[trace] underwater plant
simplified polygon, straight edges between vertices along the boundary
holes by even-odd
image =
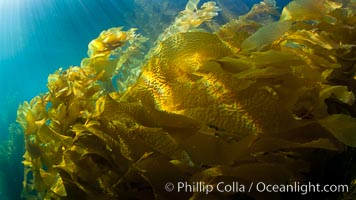
[[[2,141],[0,144],[0,164],[1,168],[0,177],[0,199],[5,200],[16,199],[20,199],[20,196],[22,188],[22,183],[23,177],[21,174],[23,171],[21,164],[20,164],[23,158],[22,156],[25,152],[24,147],[24,135],[20,126],[15,123],[10,123],[8,130],[9,136],[8,140]]]
[[[277,10],[274,0],[265,0],[252,7],[251,11],[227,23],[214,33],[191,30],[185,25],[198,25],[212,18],[220,9],[212,2],[206,3],[198,10],[198,0],[190,0],[175,22],[166,30],[147,54],[141,46],[147,39],[131,29],[124,31],[122,27],[105,30],[89,44],[88,58],[83,59],[81,65],[59,70],[48,76],[48,92],[22,104],[18,110],[17,121],[25,132],[24,179],[23,199],[235,199],[289,199],[301,197],[294,193],[261,193],[255,190],[243,193],[235,192],[220,193],[216,191],[209,194],[193,191],[188,192],[166,191],[167,182],[203,182],[210,185],[237,180],[242,184],[261,182],[268,184],[283,184],[317,182],[321,184],[340,183],[351,184],[349,194],[311,193],[306,197],[331,198],[352,198],[355,181],[354,163],[347,161],[355,156],[356,138],[356,108],[355,101],[356,85],[355,42],[356,2],[352,0],[294,0],[284,8],[278,20],[273,20]]]

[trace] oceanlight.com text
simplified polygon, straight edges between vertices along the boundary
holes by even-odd
[[[317,183],[315,184],[308,182],[308,184],[300,184],[299,182],[295,182],[292,184],[284,184],[286,185],[280,184],[266,184],[262,182],[258,182],[255,187],[258,192],[295,192],[300,193],[304,195],[308,193],[333,192],[348,192],[348,185],[336,185],[330,184],[323,185],[323,186]]]

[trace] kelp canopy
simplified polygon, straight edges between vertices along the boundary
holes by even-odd
[[[221,181],[228,182],[237,181],[242,184],[261,182],[268,184],[306,183],[311,182],[328,183],[328,168],[336,155],[346,155],[346,147],[352,152],[356,144],[356,108],[355,104],[356,82],[356,28],[356,0],[294,0],[283,9],[280,19],[271,21],[276,13],[274,1],[266,0],[252,7],[250,12],[224,25],[215,33],[194,31],[195,26],[213,18],[219,10],[215,3],[209,2],[198,8],[199,1],[189,1],[186,8],[172,25],[144,58],[142,43],[147,40],[132,29],[125,31],[120,27],[105,31],[89,45],[88,58],[83,59],[81,66],[58,70],[48,78],[48,92],[22,104],[18,110],[18,120],[25,133],[26,152],[24,156],[25,175],[23,197],[29,199],[215,199],[229,199],[248,196],[256,199],[283,198],[288,194],[251,192],[246,194],[213,192],[207,196],[203,193],[167,193],[164,187],[167,182],[186,181],[190,183],[201,181],[213,185]],[[339,162],[339,168],[330,169],[344,170]]]

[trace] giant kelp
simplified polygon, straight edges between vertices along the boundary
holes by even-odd
[[[9,125],[8,132],[9,138],[6,140],[0,142],[0,162],[1,168],[0,179],[0,198],[6,200],[15,199],[19,199],[21,193],[23,176],[20,174],[23,172],[23,168],[21,164],[19,164],[22,160],[22,156],[25,151],[24,146],[23,133],[20,126],[14,122]]]
[[[89,45],[88,57],[83,60],[80,67],[71,67],[65,70],[61,69],[49,76],[47,93],[21,105],[18,110],[18,120],[25,132],[26,152],[24,156],[25,174],[23,197],[30,199],[124,199],[211,198],[228,199],[244,195],[229,193],[213,193],[208,196],[202,193],[169,193],[163,188],[168,181],[206,182],[213,185],[221,181],[228,182],[234,180],[244,184],[260,181],[273,184],[315,181],[319,183],[328,183],[328,167],[335,157],[356,146],[355,66],[355,0],[338,1],[322,0],[314,1],[302,0],[294,1],[284,8],[279,20],[271,22],[276,12],[275,1],[266,0],[252,7],[250,12],[224,25],[217,33],[170,31],[148,54],[147,59],[136,62],[140,67],[124,68],[127,61],[145,40],[132,29],[128,31],[116,28],[105,31]],[[118,74],[133,81],[120,83],[116,92],[111,83]],[[262,195],[269,195],[275,198],[283,198],[286,194],[261,194],[252,190],[247,196],[263,199]],[[199,1],[189,1],[186,8],[190,17]],[[214,3],[210,3],[212,16],[219,10]],[[351,167],[343,165],[335,169],[342,171]],[[181,20],[172,27],[179,27]],[[177,19],[182,18],[183,12]]]

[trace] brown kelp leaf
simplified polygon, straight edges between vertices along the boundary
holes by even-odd
[[[227,138],[219,137],[202,133],[198,133],[195,135],[188,138],[183,142],[188,153],[191,157],[194,163],[203,163],[211,165],[229,165],[237,162],[252,161],[264,159],[263,156],[269,152],[290,151],[292,152],[298,149],[323,149],[331,151],[339,151],[341,147],[328,138],[311,138],[305,141],[297,141],[293,138],[287,139],[282,139],[282,138],[269,135],[264,136],[264,135],[259,136],[251,135],[245,137],[238,141],[227,140]],[[301,128],[299,131],[303,131]],[[312,130],[310,134],[313,134]]]
[[[341,149],[333,143],[330,139],[324,138],[319,138],[321,139],[310,141],[312,142],[305,143],[300,145],[301,147],[310,148],[316,148],[329,150],[334,151],[338,151]]]
[[[116,65],[117,61],[115,60],[110,60],[109,58],[109,54],[106,55],[102,55],[91,58],[86,58],[82,60],[81,66],[84,67],[84,66],[87,67],[94,69],[96,72],[96,74],[100,74],[100,80],[105,81],[111,80],[110,79],[116,68]]]
[[[229,57],[225,57],[221,59],[217,60],[217,61],[220,65],[222,69],[231,73],[238,73],[255,67],[254,63],[242,56],[235,58]]]
[[[258,68],[270,67],[277,68],[287,68],[287,66],[297,66],[301,65],[305,63],[302,58],[294,53],[290,52],[279,51],[271,49],[266,51],[260,52],[254,52],[249,55],[249,57],[245,58],[247,63],[249,61],[252,63]]]
[[[148,182],[149,182],[153,190],[156,199],[168,199],[166,198],[173,199],[187,199],[191,194],[184,192],[173,192],[174,196],[172,198],[172,193],[168,193],[165,187],[168,182],[177,183],[182,180],[186,180],[188,178],[187,175],[176,166],[169,162],[169,160],[158,158],[152,156],[147,158],[137,161],[134,166],[141,176]],[[177,191],[176,189],[173,191]]]
[[[62,197],[67,196],[67,193],[63,183],[63,181],[59,173],[57,172],[51,171],[53,172],[48,172],[42,169],[40,169],[40,173],[41,177],[47,186],[49,186],[50,190],[56,194]]]
[[[140,135],[141,139],[145,142],[145,144],[149,146],[155,150],[163,154],[168,156],[172,159],[179,160],[186,163],[190,165],[193,165],[193,163],[187,152],[177,143],[173,137],[166,132],[162,130],[158,129],[142,127],[138,128],[138,129],[136,134]]]
[[[201,32],[196,32],[194,33],[182,33],[174,35],[168,39],[162,42],[156,50],[157,54],[155,56],[161,59],[159,60],[162,64],[159,68],[153,69],[154,71],[159,70],[163,70],[159,73],[166,74],[171,72],[176,73],[178,68],[186,72],[191,72],[197,70],[202,63],[209,60],[219,58],[231,54],[231,50],[223,44],[217,36],[213,34]],[[173,68],[174,65],[177,68]]]
[[[290,2],[283,10],[280,19],[283,20],[294,20],[298,21],[305,20],[318,20],[323,17],[324,17],[331,11],[342,6],[342,3],[329,0],[297,0]]]
[[[105,96],[100,97],[96,102],[95,105],[95,110],[93,116],[95,116],[95,117],[100,115],[104,110],[105,106]]]
[[[77,159],[78,161],[79,155],[75,156],[77,157],[73,156],[74,155],[79,153],[75,152],[75,149],[71,148],[63,152],[62,158],[61,162],[56,165],[54,165],[54,169],[59,169],[64,171],[71,175],[73,175],[78,172],[79,169],[78,168],[76,164],[75,163]]]
[[[130,121],[137,122],[145,126],[152,127],[166,127],[187,128],[191,128],[195,129],[199,128],[198,122],[190,118],[185,116],[158,110],[154,108],[146,107],[144,108],[141,103],[135,103],[117,102],[107,95],[105,99],[104,111],[102,113],[102,117],[109,119],[117,120],[121,120],[125,119]],[[101,104],[99,109],[104,109]]]
[[[88,133],[90,135],[94,135],[96,139],[100,139],[103,143],[107,144],[111,149],[117,149],[119,145],[117,139],[114,134],[104,132],[104,131],[99,130],[100,126],[96,126],[97,123],[93,123],[92,126],[87,126],[87,127],[81,124],[77,124],[73,125],[71,129],[75,134],[74,142],[75,141],[76,141],[81,137],[87,137]]]
[[[338,44],[333,41],[328,39],[328,35],[324,32],[319,33],[308,30],[298,30],[287,36],[287,38],[298,42],[300,44],[304,44],[309,46],[313,45],[317,45],[330,51],[336,48],[338,48]]]
[[[27,126],[26,129],[26,133],[35,133],[37,131],[37,127],[35,123],[36,119],[35,120],[35,115],[31,110],[27,112],[26,117]]]
[[[335,114],[328,116],[323,119],[319,120],[320,124],[340,141],[345,144],[352,147],[356,147],[356,125],[355,127],[356,122],[356,118],[354,118],[348,115],[340,114]]]
[[[245,40],[244,41],[241,45],[242,52],[243,51],[258,51],[270,44],[279,38],[287,31],[288,31],[291,26],[292,22],[288,21],[277,21],[279,22],[274,22],[265,26],[262,27],[252,35]]]
[[[43,150],[47,148],[48,148],[48,153],[51,152],[50,149],[54,149],[54,152],[51,153],[55,153],[61,150],[59,149],[61,148],[67,148],[71,146],[72,144],[72,137],[60,134],[61,133],[56,132],[52,127],[45,125],[46,126],[42,126],[37,133],[36,137],[42,143],[41,147]],[[55,158],[50,158],[53,159]]]
[[[22,105],[20,105],[17,112],[17,116],[16,120],[21,126],[25,131],[26,134],[34,133],[43,125],[46,119],[45,105],[44,98],[39,96],[37,96],[29,102],[25,101]]]
[[[234,78],[239,79],[250,79],[252,80],[258,78],[262,79],[265,78],[271,78],[280,76],[285,75],[292,72],[290,68],[278,68],[268,67],[266,68],[250,69],[234,75]]]
[[[251,154],[255,154],[263,152],[275,152],[280,150],[293,149],[301,148],[301,149],[305,148],[326,149],[324,150],[336,151],[340,150],[338,146],[331,141],[330,139],[326,138],[322,138],[305,142],[304,143],[291,141],[278,138],[268,137],[262,137],[264,138],[259,138],[257,141],[250,145],[249,150],[248,150]]]
[[[112,131],[106,133],[112,136],[105,136],[110,140],[106,142],[111,149],[115,152],[116,151],[120,152],[125,158],[131,161],[137,160],[149,149],[143,141],[138,138],[139,137],[135,132],[131,132],[132,126],[135,126],[135,123],[127,119],[123,119],[123,121],[118,120],[114,120],[103,125],[110,127],[105,128]],[[96,130],[97,134],[101,135],[100,133],[101,131]]]
[[[88,46],[88,53],[89,57],[94,57],[98,56],[107,55],[111,52],[110,51],[114,50],[122,46],[127,42],[131,40],[135,37],[135,30],[137,30],[133,28],[127,31],[122,31],[122,27],[118,27],[114,28],[111,28],[107,30],[101,32],[99,36],[95,39],[90,42]]]
[[[320,92],[320,97],[321,101],[325,101],[325,99],[332,97],[334,97],[338,99],[342,102],[346,104],[351,105],[355,102],[355,96],[351,90],[350,92],[346,86],[328,86],[321,91]]]

